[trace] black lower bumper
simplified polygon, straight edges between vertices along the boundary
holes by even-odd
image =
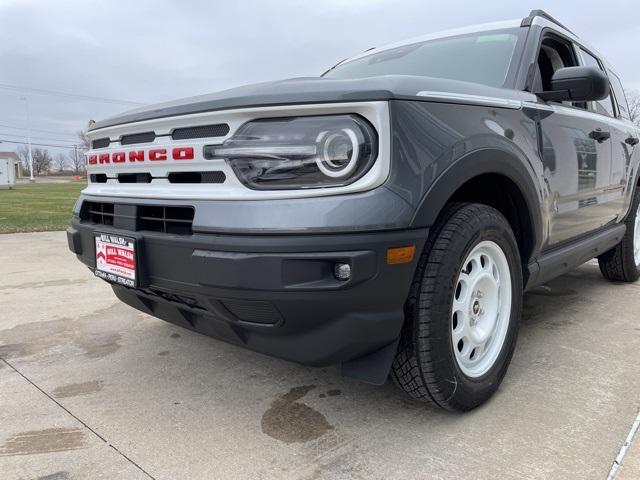
[[[113,290],[120,300],[146,313],[195,331],[277,357],[305,364],[320,366],[349,362],[377,352],[396,341],[404,320],[403,308],[427,233],[425,229],[333,235],[265,235],[239,236],[208,234],[174,235],[161,233],[124,231],[100,225],[86,224],[75,219],[67,232],[70,249],[92,270],[95,266],[95,232],[116,233],[137,238],[139,286],[135,289],[113,284]],[[387,248],[415,245],[416,254],[410,263],[388,265],[386,261]],[[335,263],[349,263],[353,275],[346,281],[337,280],[334,275]]]

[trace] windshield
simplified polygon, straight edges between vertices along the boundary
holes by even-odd
[[[347,79],[386,75],[412,75],[451,79],[478,83],[496,87],[504,86],[520,36],[521,29],[508,29],[480,32],[431,40],[399,47],[373,54],[340,64],[325,74],[326,78]]]

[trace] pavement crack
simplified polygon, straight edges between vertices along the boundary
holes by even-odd
[[[640,427],[640,410],[639,408],[637,415],[623,444],[616,458],[613,463],[607,478],[607,480],[613,480],[616,476],[625,456],[633,441]]]
[[[39,386],[20,371],[12,364],[4,358],[0,356],[0,360],[30,384],[44,395],[51,401],[82,425],[111,448],[118,454],[152,480],[156,480],[155,478],[137,463],[120,450],[86,423]]]

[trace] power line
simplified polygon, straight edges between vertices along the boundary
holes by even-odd
[[[46,147],[65,148],[71,149],[78,145],[58,145],[50,144],[36,143],[32,142],[31,145],[34,146],[44,146]],[[6,140],[0,139],[0,143],[8,143],[24,145],[28,145],[28,142],[23,142]]]
[[[30,135],[32,136],[25,135],[21,135],[9,133],[0,132],[0,136],[9,136],[21,138],[36,138],[42,140],[47,140],[58,141],[62,142],[73,141],[72,140],[71,136],[65,139],[46,137],[42,137],[37,135]]]
[[[144,103],[125,100],[120,100],[102,97],[97,97],[85,95],[74,94],[65,92],[50,90],[26,87],[0,83],[0,88],[16,91],[32,93],[42,95],[58,96],[66,98],[72,98],[102,103],[127,105],[140,106],[146,105]]]
[[[0,127],[8,128],[12,129],[21,130],[29,131],[28,130],[37,132],[55,134],[55,135],[60,134],[64,134],[63,132],[59,131],[51,131],[31,128],[31,129],[24,127],[18,127],[4,124],[0,124]]]

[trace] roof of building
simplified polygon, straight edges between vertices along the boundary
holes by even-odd
[[[0,151],[0,159],[11,159],[15,161],[16,162],[20,162],[20,159],[16,153],[12,151]]]

